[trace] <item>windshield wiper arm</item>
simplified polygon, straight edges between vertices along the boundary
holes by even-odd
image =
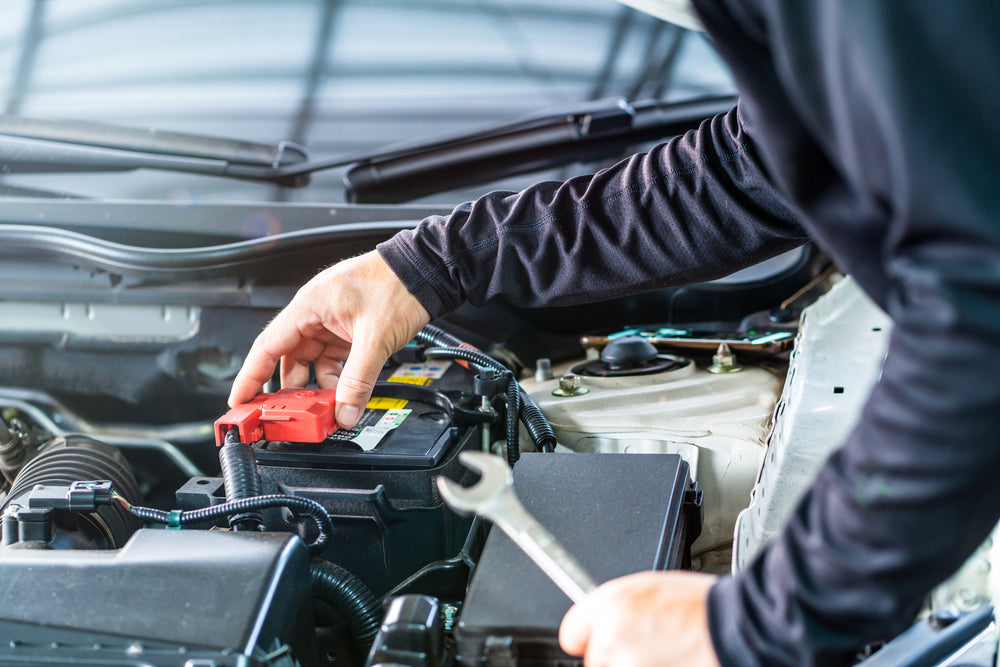
[[[23,173],[123,171],[145,168],[271,181],[290,186],[302,186],[309,182],[308,172],[287,175],[280,172],[282,168],[308,161],[308,153],[302,146],[284,141],[273,145],[181,133],[120,127],[80,121],[52,121],[1,115],[0,120],[0,169],[4,173]]]
[[[573,108],[561,113],[550,113],[485,130],[382,154],[359,161],[345,175],[348,199],[352,203],[400,203],[433,193],[575,163],[617,158],[625,150],[636,144],[677,135],[694,128],[706,118],[728,111],[737,102],[733,95],[676,103],[653,100],[630,104],[624,99],[602,100]],[[307,168],[308,164],[290,166],[291,170]]]

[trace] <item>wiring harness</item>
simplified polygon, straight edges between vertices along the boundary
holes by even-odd
[[[272,508],[285,507],[309,516],[315,522],[319,535],[308,545],[311,552],[319,552],[328,544],[333,532],[333,523],[330,515],[322,505],[313,500],[296,496],[279,494],[268,494],[240,499],[201,509],[185,511],[177,510],[167,511],[133,505],[113,490],[110,498],[117,502],[131,514],[143,520],[166,524],[168,528],[180,528],[184,526],[214,519]]]
[[[477,371],[491,371],[497,374],[506,388],[507,408],[507,422],[506,453],[509,465],[513,465],[519,457],[518,419],[523,422],[534,444],[543,452],[553,452],[556,444],[556,437],[550,425],[535,402],[519,385],[512,370],[495,359],[434,325],[428,325],[415,336],[417,340],[430,346],[422,352],[426,359],[446,359],[464,361],[474,366]]]

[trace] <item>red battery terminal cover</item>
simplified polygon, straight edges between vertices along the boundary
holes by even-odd
[[[335,419],[335,390],[282,389],[278,392],[259,394],[250,401],[234,407],[215,422],[215,435],[217,447],[222,445],[226,434],[231,428],[237,427],[241,442],[251,444],[259,440],[311,443],[319,443],[338,428]]]

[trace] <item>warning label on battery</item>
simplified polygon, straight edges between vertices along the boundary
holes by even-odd
[[[442,360],[435,360],[421,363],[414,363],[401,365],[394,371],[388,379],[389,382],[395,382],[422,385],[427,385],[442,377],[453,362]]]
[[[411,413],[412,409],[372,409],[370,403],[353,429],[339,429],[329,438],[353,442],[366,451],[371,451],[393,430],[399,426]]]

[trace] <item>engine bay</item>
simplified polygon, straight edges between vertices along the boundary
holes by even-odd
[[[64,408],[31,392],[7,395],[1,465],[11,484],[3,508],[3,545],[0,568],[13,573],[40,559],[10,596],[54,597],[88,612],[65,619],[62,605],[23,606],[2,620],[38,639],[0,648],[0,662],[56,656],[75,660],[85,645],[93,658],[186,665],[197,655],[218,664],[483,664],[572,661],[557,647],[556,630],[571,601],[509,541],[478,519],[449,511],[434,486],[439,475],[470,486],[477,476],[457,461],[462,450],[489,451],[511,463],[518,496],[599,581],[647,569],[727,569],[736,510],[749,494],[780,385],[774,354],[789,349],[792,333],[775,336],[786,342],[767,353],[774,369],[749,356],[745,368],[736,356],[694,359],[655,347],[665,330],[623,331],[576,361],[538,360],[537,372],[519,385],[505,366],[441,330],[432,326],[389,361],[356,428],[339,430],[333,419],[334,391],[284,389],[231,409],[213,424],[220,475],[188,475],[164,510],[143,506],[154,480],[144,479],[146,469],[174,467],[173,479],[197,466],[179,450],[154,439],[98,436],[64,432],[58,424],[78,425]],[[159,622],[128,610],[136,587],[155,596]],[[72,583],[56,573],[72,571]]]
[[[639,325],[577,336],[567,355],[564,336],[550,334],[510,346],[490,345],[486,330],[503,336],[504,328],[480,325],[475,344],[432,325],[388,361],[357,427],[340,430],[333,419],[334,391],[314,388],[275,390],[206,422],[93,424],[41,389],[5,388],[0,392],[0,468],[5,478],[0,569],[9,585],[0,594],[0,635],[17,638],[0,646],[0,664],[217,665],[580,665],[559,649],[556,632],[571,602],[500,529],[449,509],[434,484],[440,476],[470,487],[478,476],[458,460],[463,451],[488,451],[511,465],[515,490],[526,506],[598,583],[641,570],[686,569],[722,575],[739,567],[777,530],[814,471],[854,418],[879,368],[889,321],[850,283],[825,272],[790,325],[732,331],[681,328],[678,324]],[[909,642],[963,649],[991,632],[986,577],[966,574],[938,591],[925,612],[932,620],[954,611],[957,620]],[[859,664],[889,665],[892,644],[859,658]],[[172,357],[184,359],[191,344],[183,343]],[[468,321],[445,325],[467,334]]]

